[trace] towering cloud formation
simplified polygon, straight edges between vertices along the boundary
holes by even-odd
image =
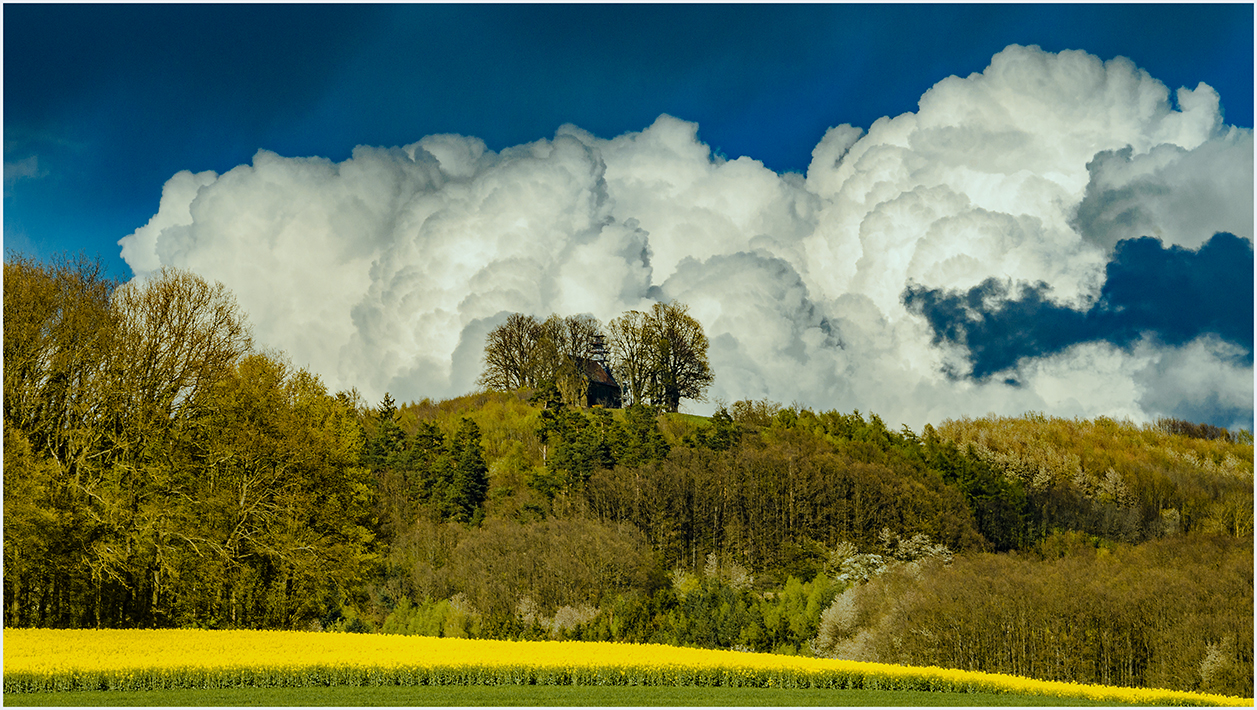
[[[552,138],[494,153],[476,138],[441,134],[394,150],[360,147],[343,163],[258,153],[252,164],[220,174],[179,172],[166,184],[157,216],[119,243],[139,279],[163,264],[185,267],[229,285],[252,316],[258,340],[281,348],[338,387],[357,386],[370,401],[389,391],[398,399],[461,394],[474,388],[485,334],[510,313],[590,313],[603,321],[660,299],[682,299],[707,329],[716,380],[709,394],[727,400],[764,397],[822,408],[870,410],[915,427],[948,417],[1037,410],[1065,416],[1182,417],[1228,426],[1252,427],[1253,132],[1222,125],[1218,95],[1205,84],[1175,94],[1128,61],[1010,46],[982,74],[944,79],[923,95],[917,112],[876,121],[866,133],[845,124],[827,131],[805,176],[775,173],[749,157],[722,161],[697,139],[697,126],[665,115],[643,131],[605,140],[566,125]],[[1142,307],[1161,268],[1223,307],[1234,300],[1250,309],[1248,330],[1186,326],[1165,338],[1164,319],[1087,319],[1088,313]],[[1247,282],[1202,281],[1193,275],[1221,248],[1251,272]]]

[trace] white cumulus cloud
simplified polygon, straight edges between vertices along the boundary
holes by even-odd
[[[727,400],[764,397],[824,409],[872,411],[915,428],[949,417],[1035,410],[1071,415],[1146,418],[1192,409],[1185,398],[1252,411],[1251,363],[1246,387],[1217,344],[1166,349],[1146,341],[1128,352],[1088,343],[1047,359],[1023,361],[1021,372],[983,382],[948,377],[967,353],[933,342],[930,327],[901,304],[906,285],[965,290],[990,277],[1048,283],[1059,302],[1083,308],[1098,295],[1109,250],[1118,239],[1150,233],[1190,248],[1221,228],[1252,240],[1252,132],[1222,125],[1218,95],[1205,84],[1176,94],[1128,61],[1011,45],[983,73],[943,79],[922,96],[917,112],[879,119],[867,131],[840,124],[821,137],[806,175],[778,174],[752,159],[722,160],[698,139],[698,125],[664,115],[644,130],[606,139],[567,125],[550,138],[493,152],[478,138],[440,134],[394,149],[360,147],[344,163],[259,152],[252,162],[222,174],[181,172],[167,181],[157,215],[119,243],[139,279],[165,263],[189,269],[230,286],[251,316],[258,342],[280,348],[339,388],[356,387],[372,402],[388,391],[399,400],[458,395],[474,389],[485,333],[514,311],[539,315],[589,313],[603,321],[663,298],[685,301],[707,330],[716,378],[709,395]],[[1193,196],[1209,190],[1211,204]]]
[[[1123,239],[1153,236],[1165,242],[1194,250],[1218,231],[1251,237],[1253,233],[1254,153],[1252,132],[1233,128],[1189,150],[1174,144],[1163,144],[1139,155],[1130,148],[1099,152],[1088,166],[1091,177],[1084,200],[1078,205],[1076,226],[1085,238],[1108,250]]]

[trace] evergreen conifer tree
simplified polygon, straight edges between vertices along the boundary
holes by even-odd
[[[452,484],[449,493],[451,518],[464,522],[475,520],[477,511],[487,497],[488,485],[488,468],[484,460],[479,427],[470,419],[464,417],[454,439],[453,456],[456,462]]]
[[[396,404],[387,391],[380,403],[376,417],[376,434],[364,449],[363,456],[364,462],[373,469],[377,470],[391,466],[388,458],[402,451],[406,435],[396,421],[397,413]]]

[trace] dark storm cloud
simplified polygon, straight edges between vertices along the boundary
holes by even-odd
[[[1244,349],[1244,359],[1251,361],[1253,346],[1253,247],[1249,241],[1227,233],[1217,233],[1196,251],[1175,246],[1166,249],[1159,239],[1145,237],[1120,241],[1106,269],[1106,280],[1096,305],[1084,312],[1052,303],[1046,283],[1016,286],[992,278],[965,292],[910,285],[902,296],[907,309],[925,317],[934,331],[934,344],[946,342],[967,347],[972,365],[971,378],[982,379],[1015,366],[1020,359],[1046,357],[1079,343],[1101,341],[1124,347],[1148,334],[1167,345],[1178,346],[1209,332]]]

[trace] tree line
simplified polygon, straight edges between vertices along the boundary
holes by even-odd
[[[1055,681],[1185,689],[1250,697],[1253,689],[1253,559],[1251,542],[1216,536],[1173,536],[1136,546],[1092,541],[1077,533],[1058,533],[1024,556],[977,554],[922,568],[899,566],[842,592],[821,615],[814,650],[821,656],[998,672]]]
[[[370,472],[360,465],[362,438],[352,397],[330,395],[316,377],[274,356],[253,352],[246,322],[229,292],[186,272],[164,270],[147,281],[116,285],[104,276],[99,262],[66,259],[47,266],[16,258],[4,264],[4,617],[6,625],[67,627],[198,626],[297,627],[318,614],[331,590],[360,586],[372,555]]]
[[[1250,432],[1215,432],[1167,419],[1144,427],[1101,417],[1093,420],[1068,419],[1031,414],[1018,418],[1008,417],[950,420],[939,425],[938,435],[964,447],[970,454],[1022,488],[1034,513],[1032,538],[1043,538],[1054,529],[1076,530],[1107,539],[1136,543],[1180,532],[1206,532],[1244,538],[1253,535],[1252,440]]]
[[[478,382],[484,387],[504,391],[553,387],[568,406],[584,406],[589,379],[583,364],[604,355],[599,349],[605,344],[610,366],[621,388],[625,404],[645,404],[676,413],[682,398],[702,401],[714,377],[707,357],[708,341],[699,322],[688,313],[688,307],[678,302],[656,303],[646,312],[631,310],[612,320],[605,329],[590,315],[560,317],[555,314],[540,322],[535,316],[514,313],[487,335],[484,353],[485,368]]]

